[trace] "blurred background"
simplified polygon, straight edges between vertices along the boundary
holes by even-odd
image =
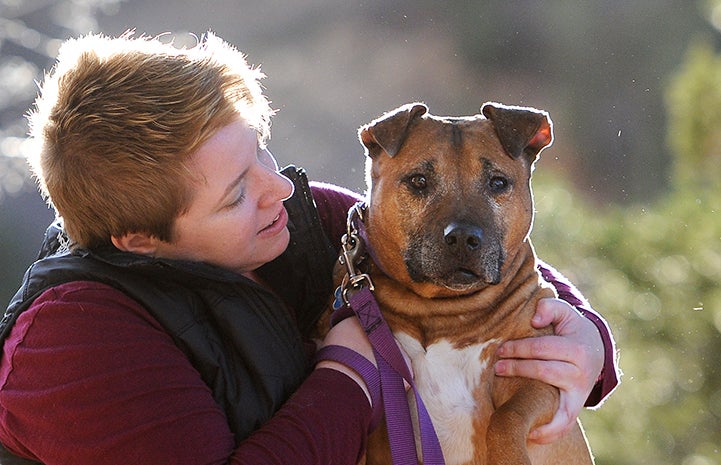
[[[510,0],[501,2],[408,0],[266,0],[262,1],[78,0],[0,0],[0,301],[9,301],[41,241],[44,229],[54,216],[36,192],[24,162],[25,115],[62,39],[92,31],[117,35],[129,29],[152,36],[170,31],[178,44],[194,44],[194,36],[211,30],[237,46],[267,74],[264,84],[276,110],[270,147],[281,163],[303,165],[313,178],[364,191],[364,162],[356,128],[403,103],[422,100],[438,115],[474,115],[485,100],[549,110],[555,124],[555,145],[544,152],[534,178],[537,214],[533,236],[539,255],[567,274],[609,322],[618,342],[624,383],[598,411],[585,411],[582,417],[599,465],[721,465],[721,118],[721,3],[717,0],[600,0],[593,2]]]

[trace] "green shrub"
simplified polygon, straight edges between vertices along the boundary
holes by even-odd
[[[668,88],[669,143],[675,154],[673,189],[652,206],[599,207],[560,182],[543,175],[542,160],[535,183],[537,216],[533,236],[539,255],[566,273],[610,323],[620,351],[620,366],[624,373],[621,386],[601,408],[581,415],[599,465],[658,465],[669,464],[696,465],[721,465],[721,258],[721,58],[703,43],[692,46],[684,64]]]

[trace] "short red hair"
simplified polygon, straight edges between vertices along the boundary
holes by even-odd
[[[111,243],[111,237],[140,231],[166,241],[171,240],[174,220],[189,204],[190,173],[186,170],[188,158],[219,129],[240,117],[258,132],[261,146],[267,142],[272,111],[259,83],[263,76],[259,69],[250,67],[239,51],[211,33],[202,37],[196,46],[184,50],[157,38],[137,37],[127,33],[115,39],[96,34],[70,40],[62,44],[55,67],[46,76],[29,118],[31,140],[37,144],[29,161],[42,193],[64,221],[66,231],[75,245],[91,248]]]

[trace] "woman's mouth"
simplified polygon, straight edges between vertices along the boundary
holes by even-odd
[[[276,217],[268,225],[261,229],[258,233],[260,235],[273,235],[279,232],[284,229],[287,224],[288,218],[285,208],[282,208]]]

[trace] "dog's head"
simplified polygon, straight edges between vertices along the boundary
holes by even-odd
[[[369,213],[365,225],[380,268],[391,277],[425,297],[453,296],[473,293],[489,285],[498,284],[503,278],[506,264],[512,262],[518,250],[527,239],[532,225],[533,211],[530,177],[539,153],[552,142],[552,123],[546,112],[530,108],[512,107],[494,103],[483,104],[481,115],[455,118],[432,116],[424,104],[416,103],[399,107],[359,129],[359,137],[368,155]]]

